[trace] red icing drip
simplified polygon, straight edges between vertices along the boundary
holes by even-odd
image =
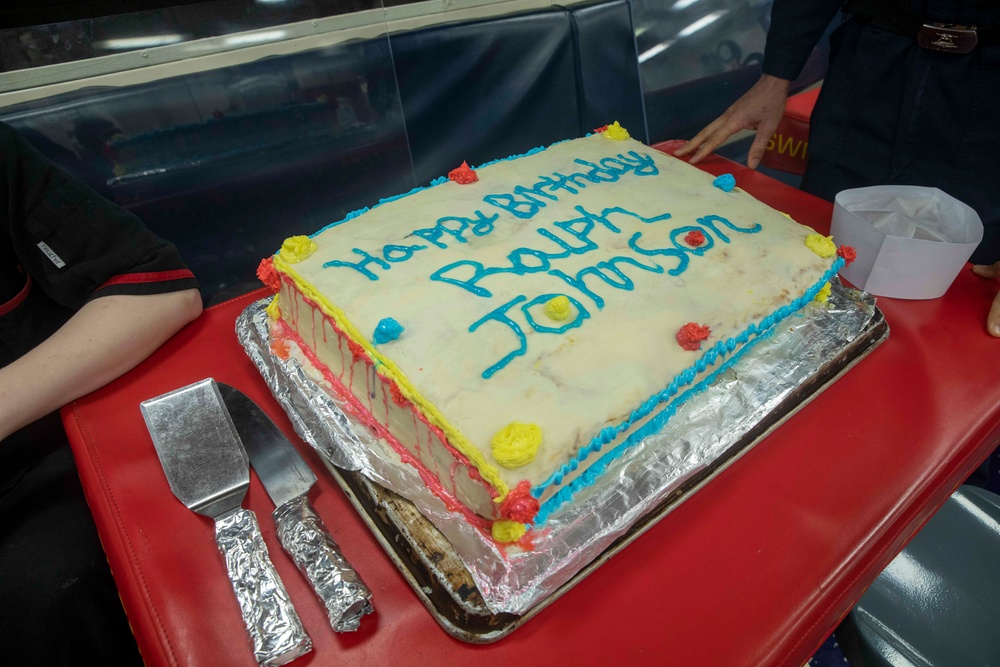
[[[472,525],[489,535],[492,523],[476,514],[450,494],[437,477],[373,416],[316,355],[305,343],[297,333],[290,329],[286,323],[280,320],[276,323],[283,335],[297,342],[300,348],[309,360],[333,386],[336,392],[348,402],[352,413],[368,426],[374,429],[400,456],[402,460],[416,468],[427,486],[443,501],[450,510],[462,513]],[[467,457],[452,446],[441,429],[433,424],[410,402],[410,408],[414,416],[434,434],[456,462],[464,466],[470,479],[484,485],[492,498],[497,498],[497,490],[483,479],[482,475],[469,461]],[[346,342],[353,353],[355,344],[328,314],[322,313],[323,317],[338,336],[338,343]],[[314,301],[295,290],[299,297],[310,306],[313,313],[321,312]],[[390,390],[399,391],[396,384],[382,375],[377,375],[378,379],[389,386]],[[359,359],[370,367],[375,363],[361,349],[363,354]],[[285,275],[280,277],[294,290],[294,281]]]
[[[467,162],[463,161],[461,166],[448,173],[448,178],[453,181],[460,184],[469,184],[478,181],[478,177],[475,171],[468,166]]]
[[[540,507],[539,501],[530,493],[530,483],[526,480],[522,480],[515,488],[511,489],[500,506],[501,517],[524,524],[532,523]]]
[[[278,292],[280,288],[280,277],[273,265],[273,257],[267,257],[259,263],[256,274],[263,284],[269,288],[274,292]]]
[[[856,251],[852,246],[842,245],[837,249],[837,255],[845,260],[845,267],[849,265],[855,260],[857,255]]]
[[[700,343],[710,337],[711,331],[708,326],[702,326],[693,322],[689,322],[681,327],[676,336],[677,341],[684,350],[693,351],[700,349]]]
[[[601,133],[605,132],[608,128],[608,125],[605,125],[598,128],[594,129],[594,133]]]
[[[698,230],[693,230],[684,237],[684,241],[689,245],[695,247],[703,245],[706,241],[704,234]]]

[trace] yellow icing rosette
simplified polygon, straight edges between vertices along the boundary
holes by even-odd
[[[545,314],[551,319],[557,321],[563,321],[571,317],[572,313],[571,303],[566,295],[561,295],[549,300],[545,305],[544,310]]]
[[[809,233],[805,239],[805,245],[822,258],[829,258],[834,256],[837,250],[836,246],[832,239],[832,236],[824,236],[818,233]]]
[[[828,300],[832,290],[831,283],[827,281],[824,285],[815,296],[814,300],[820,302],[825,302]]]
[[[512,422],[495,434],[491,441],[492,453],[498,464],[508,469],[513,469],[527,464],[533,461],[541,444],[542,436],[541,428],[535,424],[528,424],[517,422]]]
[[[498,520],[493,523],[492,528],[492,536],[497,542],[504,543],[511,543],[516,542],[521,539],[527,531],[526,527],[522,524],[515,521],[507,520]]]
[[[310,237],[303,235],[288,237],[283,243],[280,252],[281,258],[287,262],[292,263],[297,263],[309,257],[319,247]]]
[[[265,309],[265,313],[273,320],[279,319],[281,311],[280,310],[278,294],[275,294],[271,301]]]
[[[614,140],[625,140],[630,138],[630,135],[627,130],[620,125],[618,121],[614,121],[612,124],[608,125],[606,130],[602,133],[605,137]]]

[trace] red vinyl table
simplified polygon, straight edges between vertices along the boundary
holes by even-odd
[[[877,300],[892,330],[887,341],[774,432],[625,549],[506,638],[489,645],[467,645],[445,634],[409,587],[311,449],[298,438],[235,337],[234,321],[243,308],[266,294],[261,290],[209,309],[138,368],[108,386],[65,407],[62,413],[88,499],[143,657],[149,665],[219,666],[255,664],[240,613],[215,544],[211,520],[188,511],[171,493],[138,408],[141,401],[207,377],[238,387],[263,406],[298,446],[320,478],[310,497],[346,556],[372,588],[375,610],[352,635],[333,633],[316,598],[280,548],[268,516],[274,507],[254,474],[244,506],[256,511],[275,564],[315,646],[293,665],[362,664],[423,665],[476,664],[559,665],[564,664],[803,665],[876,576],[1000,439],[1000,341],[986,334],[985,319],[998,285],[964,270],[943,298],[927,301]],[[733,172],[739,185],[767,203],[824,233],[829,229],[832,205],[714,155],[699,166],[714,174]]]

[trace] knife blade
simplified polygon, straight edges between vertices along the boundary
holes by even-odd
[[[340,552],[339,548],[308,499],[308,492],[316,481],[316,476],[295,447],[264,411],[251,399],[234,387],[220,383],[219,389],[252,465],[276,508],[273,514],[279,541],[308,581],[326,609],[331,626],[338,632],[357,630],[363,616],[373,611],[370,601],[371,592]]]
[[[141,402],[140,409],[172,492],[189,509],[214,519],[217,546],[221,552],[259,665],[283,665],[311,650],[311,643],[270,559],[254,513],[241,506],[250,482],[248,460],[215,382],[209,378]]]

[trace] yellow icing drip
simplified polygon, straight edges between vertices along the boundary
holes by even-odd
[[[497,497],[493,500],[500,504],[506,497],[510,489],[500,476],[498,470],[486,460],[482,452],[472,445],[464,435],[448,422],[435,405],[419,394],[409,380],[393,362],[378,352],[368,339],[352,324],[341,309],[337,308],[312,286],[298,275],[279,253],[274,258],[274,269],[292,278],[299,291],[308,299],[316,303],[321,311],[334,319],[340,329],[351,340],[363,347],[380,368],[380,372],[391,381],[395,382],[402,396],[417,405],[428,422],[442,430],[453,447],[465,456],[478,471],[483,479],[497,491]]]
[[[820,290],[815,296],[814,300],[820,302],[826,302],[831,294],[831,285],[828,281]]]
[[[302,261],[312,254],[316,250],[318,246],[309,236],[300,235],[287,238],[283,243],[280,252],[281,258],[290,263],[296,263]]]
[[[492,452],[495,459],[503,468],[512,469],[526,465],[534,460],[542,441],[542,429],[535,424],[528,424],[517,422],[512,422],[495,434],[491,441]]]
[[[614,121],[603,133],[605,137],[614,140],[625,140],[630,138],[628,131],[620,125],[618,121]]]
[[[279,299],[277,293],[275,295],[269,304],[265,309],[266,314],[273,320],[276,320],[280,318],[281,311],[278,303]]]
[[[493,537],[497,542],[504,543],[510,543],[517,542],[527,531],[526,527],[522,524],[514,521],[506,520],[498,520],[492,524],[492,533]]]
[[[826,236],[816,233],[811,233],[806,236],[805,241],[806,246],[819,256],[823,258],[829,258],[834,256],[837,250],[836,246],[832,239],[832,236]]]
[[[548,301],[545,305],[544,311],[548,317],[556,321],[562,321],[568,319],[572,314],[571,304],[567,296],[558,296]]]

